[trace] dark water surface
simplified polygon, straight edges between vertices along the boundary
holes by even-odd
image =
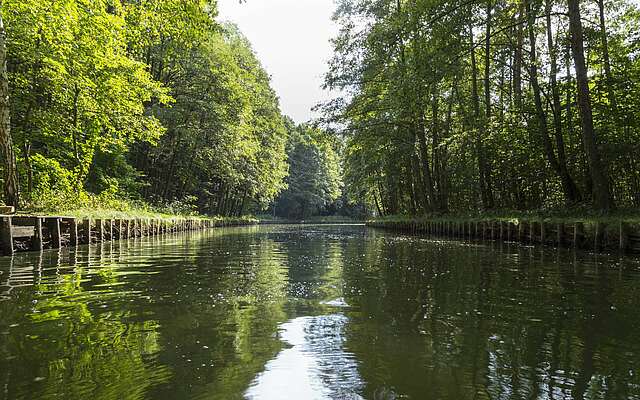
[[[126,241],[0,259],[0,399],[560,399],[640,399],[640,266],[637,260],[507,244],[444,241],[371,230],[361,226],[266,226],[214,230],[206,232]]]

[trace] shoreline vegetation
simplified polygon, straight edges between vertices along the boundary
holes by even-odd
[[[640,218],[640,158],[636,157],[640,138],[640,56],[640,13],[636,3],[626,0],[614,3],[571,0],[466,2],[462,1],[409,2],[358,0],[337,0],[334,21],[340,28],[323,86],[341,96],[315,108],[322,116],[312,123],[297,124],[282,112],[270,78],[247,39],[235,24],[218,21],[216,3],[167,0],[96,2],[65,1],[52,4],[38,0],[5,0],[0,10],[0,147],[5,204],[32,215],[60,214],[95,219],[162,218],[219,215],[220,222],[263,213],[279,217],[280,222],[340,223],[388,215],[425,215],[423,221],[573,224],[592,226],[634,225]]]
[[[405,232],[451,238],[508,241],[530,244],[536,244],[596,251],[617,251],[623,253],[640,254],[640,214],[635,210],[601,214],[559,212],[537,213],[510,212],[477,214],[443,214],[426,217],[392,216],[368,220],[366,226]]]
[[[4,190],[3,202],[21,212],[38,215],[54,214],[105,217],[126,217],[172,215],[217,215],[232,219],[263,212],[271,205],[284,215],[305,217],[336,201],[342,188],[338,139],[312,124],[297,124],[283,113],[269,76],[252,48],[251,44],[234,23],[218,21],[216,2],[171,0],[95,2],[68,1],[52,4],[38,0],[6,0],[0,8],[0,152],[2,156],[1,186]]]

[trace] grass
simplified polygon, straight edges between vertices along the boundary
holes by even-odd
[[[66,216],[80,218],[103,219],[162,219],[166,220],[185,219],[204,219],[229,222],[258,222],[255,218],[248,216],[235,217],[207,216],[196,213],[193,206],[181,203],[176,203],[159,206],[153,206],[145,202],[108,197],[85,195],[81,199],[72,198],[66,203],[59,198],[47,203],[33,203],[18,211],[17,215]]]

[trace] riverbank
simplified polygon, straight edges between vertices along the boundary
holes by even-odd
[[[319,225],[342,224],[362,224],[367,221],[353,219],[348,217],[336,216],[329,216],[323,217],[319,216],[302,219],[290,219],[261,215],[257,217],[259,220],[259,224],[264,225],[270,225],[291,224],[295,225],[310,224]]]
[[[256,219],[249,217],[216,217],[181,215],[170,215],[161,213],[105,210],[93,210],[89,212],[71,212],[67,215],[30,215],[26,214],[0,215],[0,248],[4,255],[11,255],[18,251],[40,251],[46,248],[57,248],[124,239],[147,237],[179,232],[194,231],[219,227],[254,225],[258,223]]]
[[[493,240],[516,242],[527,244],[536,244],[599,251],[616,251],[624,253],[640,254],[640,218],[634,213],[625,213],[609,215],[543,215],[539,214],[529,215],[517,215],[513,214],[497,215],[442,215],[418,218],[406,217],[389,217],[367,221],[367,226],[399,231],[462,239]]]

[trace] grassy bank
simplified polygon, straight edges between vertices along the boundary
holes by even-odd
[[[636,253],[640,252],[640,217],[637,210],[623,210],[605,215],[599,214],[561,212],[555,213],[517,213],[513,212],[472,214],[442,214],[422,217],[394,216],[367,221],[368,226],[401,231],[456,238],[489,240],[512,241],[528,244],[538,244],[596,250],[615,250]]]
[[[586,209],[584,210],[543,210],[523,212],[510,210],[490,211],[479,213],[449,213],[433,214],[425,216],[415,216],[401,215],[387,216],[373,219],[370,221],[391,221],[396,222],[423,221],[442,221],[465,222],[499,221],[508,222],[529,221],[553,223],[565,223],[569,224],[576,223],[590,224],[601,223],[615,223],[640,224],[640,209],[630,209],[618,210],[605,214],[598,213],[591,210]]]
[[[192,205],[177,202],[163,205],[151,205],[142,201],[128,200],[102,196],[84,196],[80,198],[70,199],[65,204],[59,201],[46,204],[38,203],[30,204],[16,213],[20,215],[61,216],[75,217],[81,219],[89,218],[94,219],[157,219],[162,220],[193,219],[212,220],[216,222],[222,222],[226,225],[231,224],[243,224],[258,223],[257,219],[251,216],[210,216],[198,214]]]

